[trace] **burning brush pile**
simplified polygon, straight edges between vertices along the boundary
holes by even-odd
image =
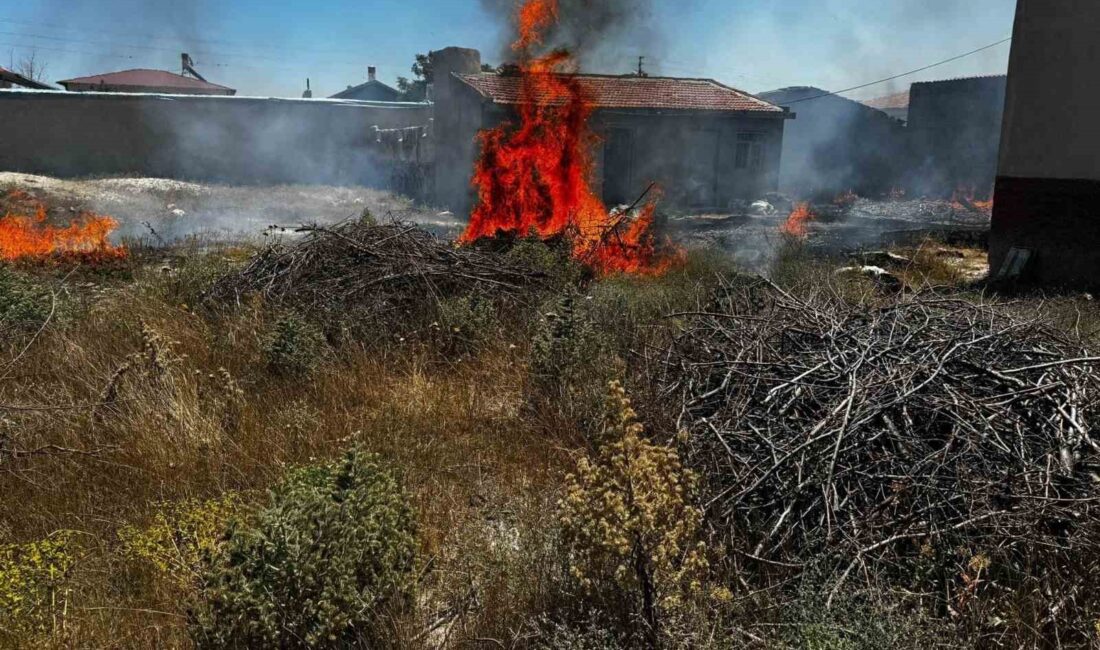
[[[518,57],[523,97],[516,120],[480,134],[481,154],[473,174],[479,200],[456,247],[413,225],[352,222],[331,228],[306,227],[307,239],[292,246],[274,245],[262,252],[242,271],[223,278],[206,296],[213,301],[239,301],[247,294],[260,294],[274,306],[332,314],[351,308],[370,310],[373,316],[410,313],[429,295],[438,299],[491,291],[495,300],[521,301],[520,289],[539,282],[539,270],[515,265],[498,244],[531,237],[566,244],[574,259],[599,277],[621,273],[659,275],[683,260],[684,253],[656,233],[655,203],[642,201],[654,193],[652,185],[632,207],[609,210],[597,196],[591,184],[594,173],[593,149],[598,140],[588,126],[594,107],[572,73],[576,63],[566,51],[558,49],[541,56],[537,52],[546,32],[558,22],[558,0],[527,0],[516,12],[520,36],[512,46]]]
[[[1094,434],[1100,415],[1100,358],[1032,320],[1015,317],[1006,307],[928,295],[909,296],[879,308],[851,305],[822,289],[819,294],[796,298],[764,280],[747,280],[720,292],[715,304],[689,319],[671,357],[678,374],[667,390],[681,396],[682,425],[692,433],[693,462],[707,482],[707,512],[741,565],[737,574],[777,579],[813,568],[831,577],[829,595],[864,586],[900,587],[958,615],[980,589],[994,600],[998,592],[1030,587],[1045,606],[1036,626],[1061,626],[1071,613],[1095,612],[1100,595],[1081,590],[1083,577],[1100,571],[1100,445]]]
[[[638,207],[640,200],[628,210],[610,211],[597,196],[591,184],[594,173],[593,149],[597,141],[588,124],[595,107],[574,75],[576,62],[567,51],[560,49],[541,55],[536,51],[559,19],[558,0],[526,0],[517,11],[519,36],[512,46],[519,59],[517,70],[522,80],[518,123],[507,123],[480,135],[481,153],[473,176],[480,200],[460,241],[467,243],[486,238],[536,235],[545,240],[563,238],[570,243],[574,257],[601,275],[624,273],[658,275],[680,260],[682,254],[655,232],[655,202]]]

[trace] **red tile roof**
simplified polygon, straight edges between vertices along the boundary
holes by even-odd
[[[145,91],[180,92],[192,94],[234,94],[234,90],[220,85],[202,81],[198,79],[160,70],[144,69],[133,69],[124,71],[71,79],[57,82],[65,87],[74,86],[103,86],[109,88],[133,88],[135,92]]]
[[[624,76],[575,75],[596,107],[600,109],[649,109],[767,113],[784,114],[783,109],[749,94],[708,79]],[[497,104],[513,105],[522,102],[522,77],[512,74],[481,73],[457,76],[482,95]]]
[[[868,106],[879,109],[901,109],[908,108],[910,101],[910,94],[908,90],[890,95],[863,101],[862,103]]]

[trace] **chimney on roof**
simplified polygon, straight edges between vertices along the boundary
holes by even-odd
[[[368,66],[368,80],[372,82],[376,80],[377,72],[377,68],[374,66]]]
[[[194,69],[194,62],[188,53],[182,53],[181,56],[182,67],[181,76],[185,76],[188,74],[201,81],[206,82],[206,79]]]

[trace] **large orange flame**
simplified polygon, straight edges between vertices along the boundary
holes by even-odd
[[[108,237],[119,225],[113,218],[85,212],[65,226],[54,226],[47,223],[47,213],[44,204],[32,202],[33,217],[9,211],[0,219],[0,260],[8,261],[74,258],[79,261],[96,262],[125,258],[127,254],[125,247],[112,245]],[[22,192],[16,191],[6,197],[26,204],[28,196]]]
[[[473,183],[478,189],[479,201],[459,242],[466,243],[505,234],[523,236],[533,234],[544,239],[566,237],[571,244],[574,256],[602,275],[625,273],[659,274],[670,268],[681,256],[654,235],[655,205],[651,201],[635,214],[609,212],[590,184],[595,166],[592,151],[598,140],[588,127],[594,108],[577,77],[568,73],[575,63],[569,53],[560,50],[541,57],[531,56],[531,48],[543,42],[543,31],[558,20],[558,0],[527,0],[518,10],[519,37],[512,46],[520,55],[521,96],[518,125],[507,123],[479,134],[481,154],[474,171]]]
[[[807,236],[808,232],[808,224],[818,217],[808,202],[795,203],[794,208],[786,221],[780,227],[780,232],[791,237],[803,238]]]

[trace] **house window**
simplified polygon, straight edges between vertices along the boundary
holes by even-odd
[[[737,137],[735,155],[735,169],[759,170],[763,168],[764,160],[764,134],[756,133],[739,133]]]

